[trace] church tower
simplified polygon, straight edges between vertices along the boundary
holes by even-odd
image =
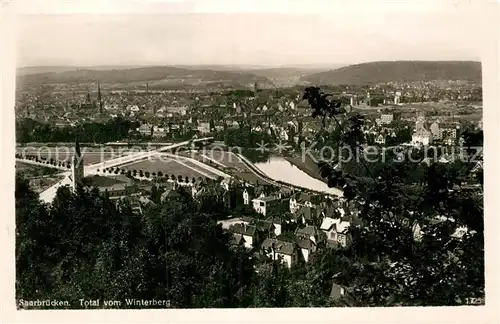
[[[75,153],[72,159],[71,170],[72,189],[76,192],[77,187],[81,186],[83,177],[84,177],[84,164],[83,157],[81,153],[79,142],[77,137],[75,145]]]
[[[103,111],[102,100],[101,95],[101,91],[100,84],[98,84],[98,97],[99,107],[99,111],[102,115]]]

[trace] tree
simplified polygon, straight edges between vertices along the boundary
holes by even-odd
[[[180,308],[233,307],[250,307],[254,272],[252,255],[243,248],[232,248],[229,244],[230,236],[208,215],[199,212],[189,195],[182,193],[179,199],[170,201],[165,204],[145,208],[143,217],[136,215],[127,201],[114,202],[96,190],[90,191],[78,190],[75,194],[67,188],[59,189],[51,206],[41,204],[37,196],[23,179],[16,181],[16,228],[18,232],[16,239],[16,293],[18,298],[55,298],[71,301],[71,308],[81,308],[79,299],[118,299],[122,296],[144,299],[172,300],[172,306]],[[122,307],[138,308],[123,304]],[[72,218],[64,217],[71,212]]]
[[[253,307],[287,307],[287,302],[290,298],[289,291],[286,289],[290,279],[290,274],[289,269],[277,262],[272,262],[269,264],[265,264],[258,269],[258,276],[255,281]]]
[[[362,177],[337,171],[328,163],[321,163],[321,173],[328,181],[329,186],[337,186],[344,190],[344,197],[361,207],[360,226],[350,226],[349,233],[353,240],[345,252],[350,261],[335,277],[338,283],[349,287],[353,297],[353,304],[359,306],[418,305],[455,305],[465,303],[468,298],[484,298],[483,208],[480,204],[482,191],[451,190],[457,179],[455,174],[433,162],[419,177],[410,176],[416,164],[405,159],[404,163],[391,161],[382,165],[377,172],[369,167],[364,157],[362,145],[364,138],[361,128],[363,121],[362,115],[342,113],[337,100],[315,87],[307,88],[304,97],[309,102],[315,117],[320,117],[325,125],[331,120],[340,125],[338,118],[343,118],[342,137],[339,144],[350,148],[360,160],[360,164],[366,171]],[[463,225],[469,230],[463,236],[455,238],[454,234]],[[410,155],[424,155],[418,152],[406,152],[406,158]],[[424,231],[419,233],[418,227]]]
[[[39,292],[44,291],[50,287],[51,282],[47,279],[46,272],[41,267],[29,266],[33,263],[43,262],[45,250],[50,241],[49,217],[49,211],[45,206],[41,204],[36,193],[31,190],[28,181],[16,175],[15,189],[16,213],[16,299],[25,296],[32,296],[33,298],[44,296]],[[19,279],[24,277],[24,281]]]

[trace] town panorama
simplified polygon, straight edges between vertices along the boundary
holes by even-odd
[[[322,69],[301,67],[263,68],[210,66],[82,67],[18,68],[16,99],[16,296],[18,309],[184,308],[386,306],[439,306],[484,304],[483,143],[481,63],[466,61],[389,61],[357,64]]]

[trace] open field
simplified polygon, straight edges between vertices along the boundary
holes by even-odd
[[[61,172],[61,171],[53,168],[29,164],[16,161],[15,166],[16,173],[20,173],[24,175],[25,177],[30,178],[34,177],[50,175]]]
[[[36,166],[29,164],[16,161],[15,166],[16,171],[22,171],[27,170],[32,168],[36,168]]]
[[[186,177],[193,178],[204,177],[208,176],[210,177],[217,178],[218,177],[206,170],[203,170],[198,167],[187,161],[178,161],[173,159],[167,158],[160,159],[149,159],[125,165],[121,167],[127,170],[133,171],[134,170],[146,172],[146,171],[151,173],[154,172],[158,173],[160,171],[164,174]]]

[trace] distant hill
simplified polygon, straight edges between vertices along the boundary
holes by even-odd
[[[326,71],[344,65],[336,64],[323,65],[311,65],[283,66],[274,67],[270,66],[244,65],[175,65],[166,67],[142,66],[94,66],[90,67],[66,66],[46,66],[24,67],[17,69],[18,80],[26,85],[39,84],[40,82],[49,83],[87,82],[99,79],[103,82],[110,82],[110,80],[116,80],[115,76],[127,74],[121,83],[149,81],[162,81],[156,78],[166,72],[177,78],[182,78],[182,74],[186,71],[189,80],[198,77],[203,81],[217,83],[224,80],[245,79],[250,78],[250,82],[258,82],[265,86],[289,86],[301,83],[300,78],[304,76]],[[214,74],[209,73],[211,79],[206,79],[207,71],[218,72],[214,80]],[[97,71],[110,71],[110,73],[97,73]],[[220,72],[228,72],[233,74],[225,74]],[[120,72],[127,69],[126,73]],[[193,76],[192,71],[197,71]]]
[[[276,68],[270,68],[254,69],[246,71],[257,76],[262,77],[268,78],[275,86],[282,87],[294,86],[300,83],[300,78],[307,75],[325,71],[324,69],[306,68],[284,67],[280,67]]]
[[[458,80],[471,81],[481,83],[482,74],[481,71],[481,63],[472,61],[386,61],[382,62],[375,62],[352,65],[325,72],[322,72],[301,77],[300,81],[306,82],[310,84],[321,85],[345,84],[358,85],[385,82],[410,82],[440,80]]]
[[[94,66],[90,67],[78,66],[31,66],[29,67],[25,67],[17,68],[17,76],[22,76],[35,74],[50,73],[58,73],[70,71],[83,70],[95,70],[99,71],[104,70],[123,69],[127,69],[138,68],[142,66]]]
[[[265,77],[272,81],[276,86],[292,86],[299,85],[305,83],[300,79],[306,76],[326,71],[342,66],[343,65],[338,64],[336,65],[329,65],[324,67],[312,65],[288,66],[254,69],[246,71],[258,76]]]
[[[61,66],[60,72],[49,72],[33,74],[22,74],[18,73],[17,81],[20,86],[27,85],[77,83],[97,82],[105,84],[122,84],[153,81],[160,81],[165,84],[203,85],[203,84],[216,82],[227,85],[246,85],[258,82],[264,84],[270,84],[269,79],[246,72],[238,71],[230,71],[202,70],[165,66],[160,67],[150,67],[110,69],[108,68],[66,70]]]

